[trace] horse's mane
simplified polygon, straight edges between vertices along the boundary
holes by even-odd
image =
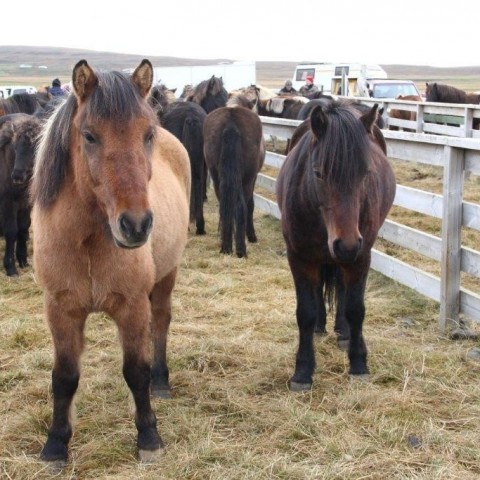
[[[212,76],[210,79],[202,81],[195,87],[193,92],[190,98],[193,102],[200,104],[204,99],[209,94],[213,96],[220,94],[224,91],[223,79],[219,77]]]
[[[479,103],[480,99],[480,95],[476,94],[469,94],[462,90],[452,86],[435,82],[427,84],[427,93],[426,100],[433,102],[458,103]]]
[[[310,142],[311,155],[315,169],[326,182],[336,185],[338,190],[345,191],[352,190],[357,183],[367,174],[370,162],[369,153],[370,143],[364,126],[359,119],[359,112],[351,105],[335,101],[322,108],[327,120],[319,139],[312,134],[303,136],[301,142]]]
[[[251,100],[244,95],[242,94],[237,94],[235,95],[231,95],[228,100],[226,106],[229,107],[242,107],[247,108],[251,110],[253,110],[256,105],[257,101],[255,100]]]
[[[77,97],[72,93],[54,112],[48,120],[43,130],[38,148],[33,179],[31,189],[31,199],[43,207],[48,207],[55,199],[64,181],[69,161],[69,149],[72,132],[72,122],[77,110]],[[88,118],[104,120],[112,120],[125,123],[140,115],[155,117],[153,110],[143,101],[139,91],[124,72],[96,72],[98,79],[98,84],[89,97],[85,104],[84,114]]]
[[[15,94],[5,99],[0,99],[0,110],[3,110],[5,114],[18,113],[22,113],[33,114],[37,108],[40,104],[37,98],[34,94],[24,93],[18,93],[20,94]]]

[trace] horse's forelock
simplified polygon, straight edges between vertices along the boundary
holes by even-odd
[[[365,128],[359,119],[359,114],[352,106],[342,105],[335,102],[322,108],[328,119],[326,128],[319,140],[312,142],[312,160],[327,182],[334,185],[339,189],[346,191],[353,189],[358,182],[365,176],[369,168],[369,139]]]
[[[119,120],[120,119],[127,121],[145,112],[145,103],[136,86],[125,73],[115,72],[98,72],[98,85],[87,99],[85,103],[85,115],[90,118],[113,119]]]

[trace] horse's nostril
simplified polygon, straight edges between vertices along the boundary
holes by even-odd
[[[126,214],[122,214],[119,219],[119,225],[120,229],[125,236],[130,236],[134,228],[134,227],[132,223]]]
[[[142,221],[141,224],[141,230],[144,234],[148,234],[151,230],[153,223],[153,216],[152,212],[149,211],[145,216]]]

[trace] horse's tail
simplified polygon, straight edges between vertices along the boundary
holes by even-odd
[[[220,219],[219,225],[221,238],[221,253],[232,253],[232,239],[235,230],[236,238],[236,252],[239,257],[246,256],[245,238],[246,224],[246,206],[242,188],[241,167],[241,134],[237,127],[230,123],[222,132],[222,148],[220,157],[219,176],[219,189]]]
[[[190,201],[190,221],[196,221],[196,234],[205,234],[205,227],[203,213],[203,202],[205,191],[205,184],[206,170],[203,149],[203,125],[197,118],[190,116],[185,119],[182,132],[182,142],[186,149],[189,155],[191,167],[192,183]]]
[[[334,310],[336,301],[337,290],[336,288],[337,284],[338,266],[334,265],[326,264],[323,266],[323,270],[324,288],[323,292],[324,300],[325,304],[328,305],[328,310]]]

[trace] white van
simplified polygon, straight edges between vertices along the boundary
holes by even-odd
[[[333,95],[343,95],[368,96],[366,89],[366,85],[369,79],[387,79],[387,73],[378,65],[372,65],[356,63],[318,63],[316,64],[300,64],[296,67],[292,81],[293,87],[298,90],[305,84],[306,75],[310,75],[314,78],[313,82],[324,94]],[[342,92],[342,79],[347,81],[348,92]]]
[[[0,98],[7,98],[15,94],[23,93],[27,93],[32,94],[37,93],[37,89],[36,88],[32,86],[22,85],[14,85],[12,86],[0,86]]]

